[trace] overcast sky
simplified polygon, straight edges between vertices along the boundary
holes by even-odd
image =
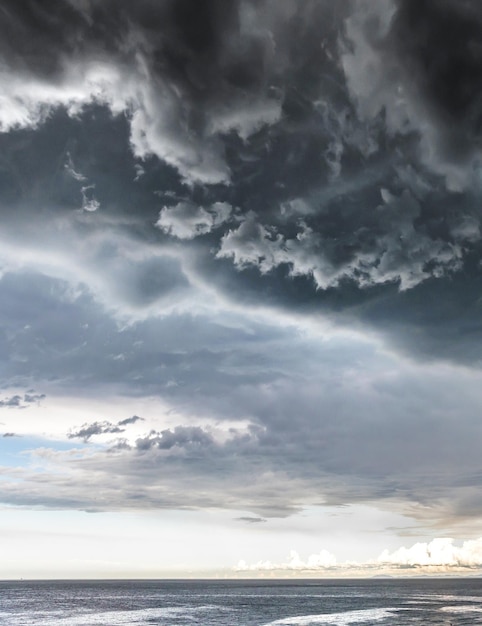
[[[3,0],[0,9],[0,577],[310,576],[478,572],[482,565],[482,242],[482,5],[476,0],[135,0]]]

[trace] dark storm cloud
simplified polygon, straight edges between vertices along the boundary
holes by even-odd
[[[388,39],[393,43],[395,52],[399,57],[418,94],[425,100],[430,114],[434,116],[442,131],[441,148],[446,157],[455,161],[465,160],[473,150],[480,147],[482,91],[479,79],[482,68],[482,11],[478,2],[459,2],[448,0],[434,3],[429,1],[399,0]]]
[[[1,123],[6,128],[35,124],[44,117],[48,108],[63,105],[72,110],[93,101],[103,102],[117,112],[126,111],[130,117],[132,145],[139,156],[157,155],[176,167],[187,180],[216,183],[230,181],[230,170],[225,159],[225,143],[222,136],[232,132],[245,139],[265,125],[280,120],[287,90],[296,88],[298,81],[292,70],[310,77],[312,64],[326,65],[329,61],[328,47],[334,47],[341,12],[328,2],[314,3],[304,0],[301,9],[291,0],[281,2],[240,0],[227,3],[220,0],[164,0],[158,3],[147,0],[135,3],[97,2],[84,3],[54,0],[47,5],[36,0],[7,3],[2,8],[0,31],[2,38],[0,53],[5,62],[5,73],[16,77],[13,99],[7,104]],[[296,43],[296,38],[303,38],[306,49]]]
[[[481,67],[480,43],[482,32],[482,16],[478,2],[457,2],[450,0],[438,2],[402,0],[384,3],[370,3],[360,0],[353,15],[347,21],[348,52],[342,57],[349,88],[362,118],[374,120],[378,116],[392,136],[418,137],[415,146],[422,164],[445,179],[448,188],[457,191],[466,189],[476,182],[480,159],[481,91],[477,80]]]
[[[243,521],[290,514],[308,504],[376,501],[415,509],[420,518],[459,520],[480,515],[479,373],[448,365],[438,368],[437,359],[479,366],[482,329],[480,322],[481,230],[479,50],[481,11],[475,2],[356,1],[347,3],[283,0],[176,0],[127,2],[5,1],[0,9],[1,103],[0,207],[2,211],[0,301],[0,358],[3,384],[24,389],[40,381],[57,392],[107,397],[108,393],[160,399],[181,416],[140,435],[137,415],[118,422],[88,421],[67,436],[89,442],[97,436],[126,434],[107,451],[38,452],[48,460],[79,473],[34,474],[19,469],[24,484],[2,485],[2,498],[11,503],[107,510],[142,507],[226,507],[254,513]],[[424,368],[382,352],[356,335],[324,341],[299,328],[317,324],[322,316],[341,326],[377,334],[398,351],[433,361]],[[33,404],[43,396],[30,392],[1,400],[3,409]],[[136,439],[127,440],[127,427],[135,424]]]
[[[36,76],[54,87],[55,97],[36,90],[37,105],[74,107],[76,119],[50,119],[32,135],[4,136],[9,159],[4,171],[13,188],[24,186],[23,204],[46,203],[114,213],[135,213],[140,224],[130,235],[158,242],[160,235],[152,232],[153,221],[165,239],[185,244],[186,255],[212,253],[219,266],[225,258],[243,273],[252,266],[268,277],[271,292],[287,293],[291,286],[269,280],[272,273],[300,281],[300,291],[323,291],[316,304],[330,307],[332,288],[351,306],[350,285],[356,286],[356,300],[372,300],[374,285],[409,289],[423,282],[458,273],[480,238],[479,190],[459,190],[468,168],[445,157],[439,150],[425,155],[427,142],[449,130],[476,142],[476,130],[444,120],[443,105],[430,104],[455,70],[448,63],[450,45],[469,80],[475,60],[465,59],[461,34],[450,38],[441,52],[431,46],[451,18],[463,34],[470,6],[443,2],[435,9],[423,2],[416,11],[410,3],[344,3],[343,9],[326,2],[219,2],[103,3],[68,3],[59,0],[47,9],[36,2],[6,5],[2,24],[17,34],[3,42],[6,67],[14,68],[26,85]],[[122,270],[122,280],[113,275],[109,285],[121,284],[116,295],[140,308],[152,305],[160,293],[188,286],[175,267],[170,278],[165,260],[153,259]],[[126,146],[129,135],[136,155],[157,155],[190,180],[207,183],[231,181],[231,186],[207,185],[184,189],[173,172],[146,158],[140,178]],[[24,141],[43,163],[58,163],[32,186],[21,180],[32,175],[18,159]],[[47,148],[37,140],[44,132],[48,138],[58,135],[57,156],[41,157]],[[127,112],[127,120],[105,117],[105,107]],[[17,99],[27,107],[26,118],[17,124],[29,126],[28,96],[19,92]],[[28,35],[33,54],[23,53],[19,43]],[[93,68],[104,68],[84,84],[82,76]],[[59,23],[66,23],[58,41],[52,35]],[[422,71],[442,73],[431,82]],[[436,175],[445,173],[451,193]],[[252,296],[258,298],[258,284],[253,284]],[[282,305],[298,305],[286,298]],[[75,84],[78,95],[68,95]],[[205,249],[198,239],[209,241]]]

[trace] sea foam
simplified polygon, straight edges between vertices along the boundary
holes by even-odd
[[[380,621],[393,616],[395,609],[389,608],[381,609],[370,609],[350,611],[315,615],[300,616],[285,618],[265,624],[265,626],[308,626],[318,624],[324,624],[338,626],[346,626],[355,623]]]

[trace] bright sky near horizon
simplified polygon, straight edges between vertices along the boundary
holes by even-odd
[[[482,6],[477,1],[363,0],[55,0],[3,0],[0,19],[0,578],[46,578],[326,576],[480,574],[482,570],[482,358],[482,149]]]

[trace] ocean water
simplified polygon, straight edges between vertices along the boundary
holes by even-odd
[[[437,579],[338,581],[228,581],[84,581],[0,582],[0,626],[195,626],[308,626],[321,624],[331,626],[385,626],[434,625],[443,626],[482,625],[482,579]]]

